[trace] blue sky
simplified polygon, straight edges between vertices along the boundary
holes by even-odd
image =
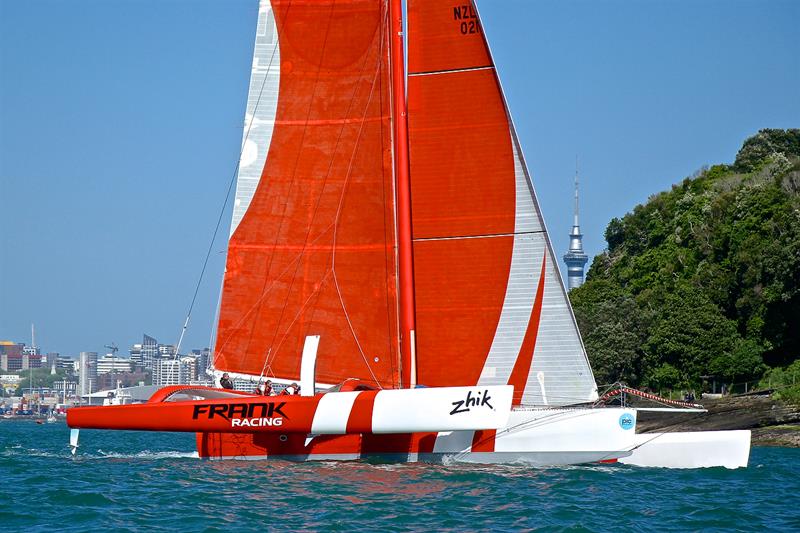
[[[0,339],[28,341],[31,321],[37,325],[37,343],[44,349],[73,355],[82,350],[102,351],[113,340],[125,350],[146,331],[163,342],[176,342],[239,150],[258,0],[92,0],[27,2],[0,0]],[[732,161],[743,140],[763,127],[800,127],[800,42],[797,38],[800,1],[678,0],[667,2],[483,0],[478,5],[557,253],[565,252],[571,221],[571,201],[575,156],[579,155],[582,179],[582,225],[590,257],[604,249],[603,233],[606,223],[707,164]],[[224,243],[217,243],[197,304],[185,348],[208,346],[224,260]]]

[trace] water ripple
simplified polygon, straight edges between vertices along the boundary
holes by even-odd
[[[800,529],[800,510],[794,499],[800,491],[800,450],[755,448],[748,469],[665,470],[615,465],[538,469],[522,465],[438,465],[317,462],[313,463],[210,461],[197,460],[193,435],[105,432],[84,432],[79,455],[72,459],[67,448],[68,430],[62,425],[41,425],[5,421],[0,424],[0,474],[7,489],[0,500],[0,522],[7,531],[85,531],[102,527],[122,531],[211,531],[287,529],[305,531],[358,529],[400,531],[424,529],[512,531],[538,529],[558,531],[602,531],[621,526],[637,531],[668,530],[705,530]]]

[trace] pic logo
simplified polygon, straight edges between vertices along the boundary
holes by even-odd
[[[619,417],[619,423],[620,427],[624,430],[631,430],[634,426],[634,418],[631,414],[625,413]]]

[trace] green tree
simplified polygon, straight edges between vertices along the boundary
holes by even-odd
[[[762,131],[745,141],[733,165],[716,165],[703,169],[664,192],[658,193],[623,217],[611,219],[605,232],[608,249],[593,259],[585,285],[569,293],[597,379],[602,383],[620,379],[635,385],[698,384],[700,375],[713,374],[730,381],[757,378],[767,366],[786,366],[796,360],[800,350],[800,226],[800,129]]]

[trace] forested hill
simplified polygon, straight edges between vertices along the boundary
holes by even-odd
[[[602,384],[622,380],[634,386],[662,389],[677,387],[699,387],[701,376],[716,376],[730,383],[760,378],[769,367],[783,367],[800,357],[800,129],[780,130],[765,129],[745,141],[733,164],[708,167],[665,192],[659,193],[620,219],[612,219],[605,232],[608,250],[595,257],[583,286],[569,293],[598,382]]]

